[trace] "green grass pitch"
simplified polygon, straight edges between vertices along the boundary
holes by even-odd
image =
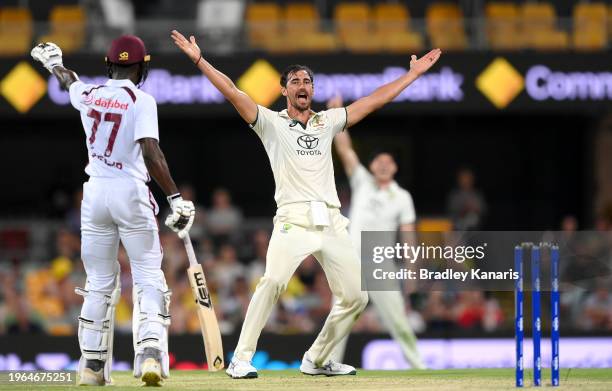
[[[171,378],[164,381],[163,390],[271,390],[295,391],[304,390],[323,390],[327,391],[346,390],[433,390],[437,391],[448,390],[515,390],[513,369],[467,369],[462,370],[398,371],[371,371],[359,370],[357,376],[347,376],[331,377],[302,375],[298,370],[274,371],[260,371],[257,379],[234,380],[226,376],[224,372],[210,373],[203,371],[172,371]],[[562,369],[560,390],[612,390],[612,369],[567,369]],[[111,390],[119,390],[141,388],[141,382],[131,376],[131,372],[113,372],[115,382]],[[0,390],[43,390],[48,388],[55,390],[74,390],[77,386],[66,386],[30,385],[14,386],[0,385]],[[543,382],[546,388],[550,389],[550,372],[543,369]],[[531,386],[531,372],[526,370],[525,375],[526,389]]]

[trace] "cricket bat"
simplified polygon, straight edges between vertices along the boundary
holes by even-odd
[[[220,331],[215,313],[213,309],[211,298],[207,286],[203,270],[201,266],[197,261],[189,235],[186,235],[183,240],[188,257],[190,266],[187,271],[189,281],[197,307],[197,313],[199,320],[204,343],[206,358],[209,371],[216,371],[224,368],[223,349]]]

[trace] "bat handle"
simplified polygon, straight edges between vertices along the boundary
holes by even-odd
[[[189,261],[190,266],[194,266],[198,264],[193,247],[189,234],[186,234],[184,238],[183,237],[183,241]]]

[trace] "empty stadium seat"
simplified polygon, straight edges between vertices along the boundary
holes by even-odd
[[[246,18],[249,40],[251,45],[256,48],[264,48],[280,36],[280,30],[281,8],[275,3],[269,3],[257,3],[249,4],[246,11]]]
[[[573,47],[580,50],[599,50],[605,48],[608,40],[607,33],[607,10],[604,3],[581,3],[574,6],[573,17],[573,24],[574,28],[573,35]]]
[[[366,3],[341,3],[336,6],[334,13],[334,19],[337,33],[344,47],[350,51],[357,52],[375,52],[380,50],[379,40],[373,34],[370,23],[372,18],[370,6]]]
[[[0,56],[9,56],[20,55],[28,53],[31,48],[33,31],[32,20],[32,16],[30,12],[27,8],[11,7],[0,8]]]
[[[288,41],[287,45],[300,51],[317,52],[327,52],[333,50],[337,47],[337,42],[335,34],[320,31],[320,17],[313,3],[291,3],[286,6],[283,23],[285,28],[286,36]]]
[[[82,7],[77,5],[58,5],[51,10],[49,19],[50,25],[50,30],[48,34],[39,38],[39,42],[53,42],[59,45],[63,52],[67,53],[75,51],[81,48],[85,42],[86,32],[86,20],[85,13]]]
[[[410,15],[408,10],[402,4],[394,3],[380,3],[373,7],[375,33],[383,49],[393,52],[403,52],[410,53],[423,48],[423,37],[410,29]]]
[[[519,8],[515,3],[505,2],[492,2],[485,5],[486,27],[486,33],[488,42],[491,48],[502,50],[512,50],[524,48],[524,40],[520,25]]]
[[[463,13],[457,4],[453,3],[436,3],[429,6],[426,12],[426,18],[427,30],[433,47],[437,47],[449,50],[458,50],[467,48],[467,40],[465,32]]]
[[[416,230],[420,232],[448,232],[453,230],[453,226],[452,221],[447,218],[439,217],[441,218],[431,217],[427,217],[425,218],[420,218],[417,223]]]
[[[552,4],[544,2],[534,3],[529,2],[523,5],[521,11],[523,29],[526,45],[531,48],[541,50],[551,50],[564,49],[568,47],[569,41],[568,34],[564,31],[559,30],[557,26],[557,16]]]

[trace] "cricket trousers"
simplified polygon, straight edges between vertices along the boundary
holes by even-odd
[[[274,219],[274,229],[267,252],[265,273],[259,282],[249,305],[234,356],[242,360],[251,360],[256,350],[257,341],[277,300],[286,287],[289,280],[305,257],[312,254],[318,261],[324,271],[332,292],[337,299],[334,303],[320,333],[308,351],[310,359],[317,365],[322,365],[329,359],[336,346],[347,334],[367,304],[367,293],[361,290],[360,262],[347,231],[348,219],[341,215],[338,208],[328,208],[330,216],[330,225],[325,227],[313,226],[310,216],[310,207],[308,203],[293,203],[280,207]]]
[[[146,184],[139,180],[128,178],[100,178],[92,177],[83,185],[83,200],[81,206],[81,255],[87,276],[85,290],[94,293],[85,297],[81,313],[81,317],[97,322],[104,321],[107,306],[103,299],[103,295],[110,295],[115,287],[115,281],[119,268],[117,257],[119,242],[125,247],[130,263],[134,290],[139,292],[140,312],[157,314],[165,313],[163,293],[167,291],[165,279],[161,269],[162,251],[159,238],[157,221],[155,217],[158,207]],[[165,326],[157,322],[141,322],[134,338],[141,340],[148,338],[161,339],[165,332]],[[100,331],[85,329],[83,333],[82,349],[94,350],[104,348],[101,344],[102,335]]]
[[[376,309],[380,319],[393,338],[399,345],[404,356],[413,369],[426,369],[417,348],[417,339],[409,323],[406,311],[406,304],[402,292],[401,286],[398,284],[397,289],[389,291],[368,291],[369,300]],[[331,356],[337,361],[342,362],[344,357],[348,340],[348,334],[338,345]],[[353,227],[350,231],[351,238],[360,259],[361,259],[361,231],[357,230]],[[391,237],[387,238],[388,245],[392,246],[395,242],[395,233]]]
[[[370,301],[376,309],[385,327],[390,333],[392,337],[399,345],[404,356],[413,369],[426,369],[417,348],[417,339],[409,323],[405,310],[405,301],[400,290],[393,291],[367,291]],[[342,361],[346,348],[348,340],[348,334],[338,345],[336,351],[334,351],[333,356],[337,361]]]

